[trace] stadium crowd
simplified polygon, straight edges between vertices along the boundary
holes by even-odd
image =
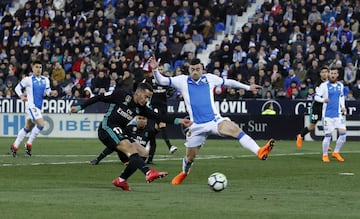
[[[31,71],[30,62],[39,59],[43,62],[43,75],[50,78],[52,89],[57,91],[57,96],[52,98],[68,99],[85,98],[111,91],[118,87],[130,91],[144,79],[144,75],[151,70],[147,61],[153,55],[161,59],[165,75],[187,74],[187,68],[190,60],[207,47],[216,37],[219,32],[225,31],[225,36],[209,55],[210,62],[205,64],[206,71],[220,76],[237,80],[247,84],[255,83],[264,87],[260,92],[249,92],[222,87],[214,90],[216,99],[269,98],[308,99],[312,101],[314,94],[314,84],[319,78],[319,69],[324,65],[338,68],[346,90],[347,100],[360,99],[360,43],[359,38],[360,0],[285,0],[264,0],[244,25],[239,30],[231,31],[226,21],[233,15],[242,15],[251,3],[247,0],[158,0],[28,0],[25,5],[21,5],[13,15],[8,10],[4,11],[0,26],[0,98],[15,98],[14,88],[19,81]],[[175,92],[172,98],[182,98]]]

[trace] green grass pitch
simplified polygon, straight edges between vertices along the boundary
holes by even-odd
[[[345,163],[340,163],[331,158],[331,163],[321,163],[321,142],[305,142],[301,150],[296,149],[295,141],[277,141],[274,150],[267,161],[262,161],[240,146],[236,140],[208,140],[193,166],[191,174],[180,186],[171,186],[171,180],[181,169],[181,160],[185,152],[182,140],[172,140],[179,149],[174,155],[170,155],[162,140],[158,138],[158,145],[154,166],[157,170],[169,172],[169,176],[147,184],[142,173],[138,170],[128,181],[134,191],[126,192],[114,187],[111,183],[125,167],[119,163],[115,154],[104,159],[102,163],[96,166],[87,165],[105,147],[96,139],[51,139],[39,138],[34,141],[32,158],[26,156],[22,146],[19,150],[17,158],[12,158],[8,153],[13,138],[0,138],[0,218],[9,219],[45,219],[62,218],[71,219],[138,218],[181,219],[246,218],[283,218],[287,219],[304,218],[324,219],[339,218],[360,218],[359,202],[360,162],[359,155],[360,151],[358,142],[347,142],[342,149],[342,154],[345,159]],[[223,192],[212,192],[207,185],[207,177],[214,172],[223,172],[228,179],[228,187]],[[266,144],[263,140],[257,142],[261,145]],[[335,142],[330,146],[335,147]]]

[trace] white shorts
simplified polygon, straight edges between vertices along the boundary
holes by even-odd
[[[229,120],[230,122],[230,119],[226,117],[216,117],[215,119],[209,122],[200,124],[193,123],[189,128],[187,132],[186,133],[186,139],[185,146],[190,148],[191,147],[195,147],[204,145],[205,141],[210,134],[221,136],[220,135],[218,131],[218,124],[223,121],[225,120]]]
[[[324,133],[326,134],[330,134],[336,129],[342,129],[346,130],[346,126],[344,118],[340,117],[334,118],[330,118],[326,117],[323,119],[323,123]]]
[[[27,117],[25,118],[30,119],[34,122],[35,120],[43,118],[42,114],[40,109],[34,106],[30,106],[32,107],[27,107],[26,109]]]

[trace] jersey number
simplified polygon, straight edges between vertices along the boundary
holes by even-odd
[[[121,135],[119,134],[123,134],[122,129],[119,127],[114,127],[113,130],[116,134]]]

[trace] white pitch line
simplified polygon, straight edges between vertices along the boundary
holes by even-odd
[[[80,164],[87,164],[90,162],[88,161],[71,161],[67,162],[51,162],[23,163],[6,163],[0,164],[0,167],[23,166],[29,166],[52,165],[57,165]],[[234,156],[216,155],[200,155],[196,158],[201,160],[210,159],[232,159],[239,158],[254,157],[254,155],[238,155]],[[320,154],[320,152],[306,152],[302,153],[296,153],[276,154],[272,154],[271,157],[294,156],[309,155],[313,155]],[[62,158],[69,157],[96,157],[96,155],[33,155],[33,157],[64,157]],[[157,155],[157,157],[155,161],[178,160],[182,160],[184,158],[179,158],[169,157],[169,155]],[[107,159],[102,161],[100,162],[102,163],[119,163],[119,159]],[[348,153],[349,154],[360,153],[360,151],[343,151],[340,153],[344,154]],[[0,155],[0,157],[8,157],[12,155],[10,155]],[[108,158],[111,157],[117,157],[114,155],[112,156],[108,156]]]

